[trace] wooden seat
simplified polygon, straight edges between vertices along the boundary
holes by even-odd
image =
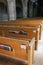
[[[15,57],[19,59],[21,59],[27,61],[28,61],[28,65],[32,65],[34,58],[34,47],[35,39],[33,38],[30,42],[25,40],[14,39],[5,37],[0,37],[0,54],[3,54],[11,57]]]

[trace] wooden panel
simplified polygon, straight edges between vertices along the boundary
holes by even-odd
[[[2,22],[4,21],[0,22],[0,25],[10,25],[8,26],[12,25],[21,26],[33,26],[38,27],[38,25],[39,25],[43,22],[41,20],[37,19],[29,19],[31,20],[27,19],[18,19],[14,21],[13,20],[11,21],[6,21]]]
[[[39,39],[41,39],[41,37],[42,25],[40,24],[43,24],[42,18],[31,18],[27,19],[18,19],[14,21],[3,21],[5,22],[1,21],[3,22],[0,21],[0,25],[3,25],[1,26],[5,25],[6,27],[6,25],[11,26],[16,26],[14,25],[19,26],[29,26],[36,27],[40,27]]]
[[[31,38],[36,36],[36,30],[37,32],[36,28],[28,27],[18,27],[14,26],[16,27],[6,27],[4,28],[5,32],[5,36],[9,37],[18,38],[22,38],[29,39],[33,39]]]
[[[22,27],[18,26],[3,26],[2,28],[3,32],[2,30],[2,36],[14,38],[20,38],[18,39],[22,38],[20,39],[26,39],[31,40],[34,36],[36,41],[35,49],[39,48],[38,47],[39,34],[40,32],[39,33],[40,29],[41,28],[32,27],[28,27],[20,26]]]

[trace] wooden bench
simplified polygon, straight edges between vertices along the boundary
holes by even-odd
[[[9,21],[9,24],[7,23],[9,25],[22,26],[28,26],[32,27],[30,26],[38,28],[39,27],[40,28],[39,39],[41,39],[42,26],[43,22],[42,24],[42,20],[38,19],[19,19],[15,21]]]
[[[0,25],[1,25],[4,26],[2,25],[14,26],[26,26],[39,27],[40,28],[39,39],[41,39],[41,35],[42,29],[43,20],[40,18],[32,18],[28,19],[18,19],[14,21],[3,21],[1,22],[0,20]]]
[[[35,48],[37,51],[38,47],[39,35],[40,28],[33,27],[29,27],[21,26],[22,27],[18,26],[5,26],[1,27],[1,30],[4,30],[2,32],[2,36],[14,38],[18,38],[21,39],[19,38],[24,39],[31,40],[34,36],[36,41],[35,45]]]
[[[15,26],[26,27],[30,27],[36,29],[36,36],[35,34],[36,41],[37,43],[36,44],[36,48],[34,49],[37,49],[38,45],[38,40],[41,39],[42,26],[41,23],[42,25],[42,21],[39,19],[19,19],[14,21],[10,21],[6,22],[8,21],[4,22],[0,22],[1,24],[0,25],[2,25],[2,27],[11,27],[13,28]],[[34,36],[34,35],[32,35],[33,32],[28,32],[32,34],[31,35],[30,35],[28,39],[32,39],[30,38]],[[22,34],[21,38],[25,37],[26,39],[27,37],[28,36],[23,36]],[[6,30],[4,35],[4,32],[2,32],[3,36],[6,34]],[[17,37],[21,37],[16,35],[15,35]],[[24,28],[20,29],[20,30],[24,30],[22,29]],[[12,35],[14,38],[13,34]],[[39,32],[38,30],[39,28]],[[1,29],[1,28],[0,27],[0,29]],[[6,28],[4,28],[4,29],[5,29]],[[11,31],[11,28],[10,29]],[[27,30],[28,30],[28,29],[27,28]]]
[[[7,56],[11,57],[15,58],[13,57],[23,60],[28,61],[28,65],[32,65],[34,57],[34,50],[35,38],[33,38],[30,42],[27,40],[22,40],[10,38],[4,37],[0,37],[0,54],[6,55]]]

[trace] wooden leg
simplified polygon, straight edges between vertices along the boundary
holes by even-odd
[[[35,45],[35,50],[39,49],[38,48],[38,42],[36,40]]]
[[[35,45],[34,43],[32,50],[32,65],[34,62],[34,53]]]
[[[41,36],[42,30],[42,26],[40,26],[39,38],[39,40],[41,40]]]
[[[32,48],[31,46],[29,51],[28,49],[28,65],[32,65]]]

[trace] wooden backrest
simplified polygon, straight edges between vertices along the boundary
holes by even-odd
[[[6,52],[3,52],[5,54],[5,53],[10,55],[13,56],[14,55],[16,57],[17,56],[21,57],[23,59],[23,58],[26,59],[26,49],[28,48],[28,42],[25,41],[22,41],[22,40],[12,40],[12,39],[8,39],[8,38],[0,38],[0,44],[2,44],[1,46],[3,45],[11,47],[11,49],[8,50],[5,48],[1,49]],[[24,45],[26,47],[22,49],[22,45]],[[9,53],[10,51],[11,53]],[[2,41],[3,40],[3,41]],[[3,49],[4,49],[4,50]],[[12,50],[11,50],[12,49]],[[2,51],[1,51],[2,52]],[[21,53],[22,53],[22,54]]]
[[[14,21],[7,21],[9,22],[6,21],[2,22],[4,21],[0,22],[0,27],[3,26],[1,27],[6,26],[8,27],[9,25],[10,27],[13,26],[21,26],[19,27],[23,26],[28,27],[33,27],[31,28],[36,27],[36,29],[40,28],[40,35],[39,33],[41,39],[41,24],[40,26],[41,20],[40,19],[36,19],[32,18],[34,19],[18,19]]]
[[[41,21],[42,20],[36,19],[18,19],[14,21],[13,20],[11,21],[3,21],[1,22],[0,20],[0,25],[10,25],[8,26],[12,25],[16,26],[14,25],[19,26],[33,26],[38,27],[40,25]]]
[[[2,32],[2,36],[15,38],[19,38],[26,39],[30,39],[31,40],[34,36],[37,40],[37,33],[39,32],[37,32],[39,28],[31,27],[25,27],[21,26],[23,27],[17,26],[5,26],[0,29],[3,30]]]

